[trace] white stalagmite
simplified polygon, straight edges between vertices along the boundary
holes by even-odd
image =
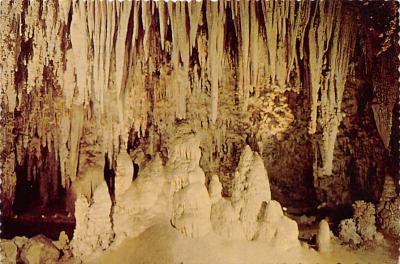
[[[239,217],[240,223],[242,224],[245,235],[248,240],[253,239],[258,225],[257,221],[259,213],[264,202],[269,202],[271,199],[271,195],[268,177],[262,159],[257,153],[253,152],[249,146],[246,146],[240,158],[239,165],[235,172],[235,178],[233,179],[232,202],[234,208],[236,212],[240,212]]]
[[[328,222],[325,220],[321,220],[320,224],[319,225],[319,230],[317,236],[317,242],[318,250],[322,253],[326,253],[330,251],[331,249],[331,234]]]

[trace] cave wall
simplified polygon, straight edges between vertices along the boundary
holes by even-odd
[[[392,57],[395,34],[390,34],[388,29],[377,26],[376,33],[384,32],[383,42],[371,43],[372,33],[353,34],[375,20],[367,21],[360,15],[366,10],[375,10],[377,6],[338,1],[295,2],[233,1],[183,3],[112,1],[4,1],[0,3],[1,108],[1,122],[2,206],[5,213],[10,215],[19,183],[24,181],[27,189],[37,185],[39,203],[45,206],[57,197],[47,194],[70,189],[74,181],[86,179],[94,186],[99,179],[87,172],[94,168],[104,168],[104,156],[113,162],[122,148],[131,151],[142,150],[147,158],[159,151],[165,161],[168,156],[168,144],[181,123],[186,123],[202,136],[201,144],[202,154],[201,165],[208,176],[217,172],[223,185],[225,195],[230,196],[232,175],[246,143],[261,153],[270,176],[273,193],[301,202],[311,196],[320,201],[332,201],[342,195],[328,190],[353,190],[347,184],[351,178],[367,192],[374,192],[388,166],[381,157],[394,157],[387,142],[393,124],[388,123],[394,96],[385,97],[384,86],[394,87],[392,83],[379,86],[382,74],[359,74],[369,65],[370,71],[394,76],[394,65],[386,65],[383,56]],[[350,117],[343,117],[343,110],[353,103],[366,106],[360,118],[369,124],[342,124],[357,114],[350,111]],[[366,82],[372,97],[366,100],[362,99],[359,82]],[[354,129],[364,134],[353,141],[361,146],[347,147]],[[385,115],[370,111],[373,98],[380,98],[377,102]],[[390,19],[395,21],[393,2],[379,8],[391,14]],[[355,66],[361,53],[369,61],[363,66]],[[357,44],[362,48],[374,45],[375,50],[357,51]],[[356,164],[356,171],[349,172],[352,162]],[[338,201],[345,202],[351,199],[346,196]],[[355,76],[358,81],[348,81]]]

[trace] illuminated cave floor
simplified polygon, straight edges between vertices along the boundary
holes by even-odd
[[[321,254],[317,253],[315,237],[318,231],[318,220],[311,224],[299,224],[299,237],[302,247],[283,249],[281,245],[275,245],[264,242],[233,241],[224,239],[214,234],[210,234],[197,239],[183,238],[169,223],[161,221],[148,229],[136,238],[129,238],[123,241],[121,245],[111,248],[87,262],[92,264],[125,263],[212,263],[230,263],[234,264],[245,263],[311,263],[342,263],[369,263],[373,264],[398,263],[400,241],[386,235],[384,241],[378,246],[365,249],[349,249],[334,244],[331,253]],[[58,240],[59,232],[64,230],[70,239],[73,235],[74,223],[72,218],[63,211],[52,211],[44,212],[40,215],[22,215],[16,218],[2,221],[1,239],[10,239],[15,236],[25,236],[29,238],[42,233],[53,240]],[[80,263],[72,259],[70,263]],[[293,216],[297,221],[299,217]],[[316,215],[316,219],[321,217]]]
[[[285,249],[279,246],[261,242],[237,241],[230,241],[222,239],[214,234],[210,234],[204,237],[195,239],[185,239],[174,229],[167,223],[161,223],[148,229],[137,238],[125,240],[120,247],[110,250],[90,262],[91,264],[104,263],[177,263],[222,263],[226,264],[255,263],[294,263],[298,264],[309,263],[317,263],[321,264],[330,263],[369,263],[373,264],[377,263],[396,263],[396,247],[393,243],[386,241],[380,246],[373,249],[363,250],[351,250],[338,246],[333,246],[332,253],[321,254],[304,244],[301,247]]]

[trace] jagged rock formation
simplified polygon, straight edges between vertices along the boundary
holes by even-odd
[[[331,175],[336,137],[342,119],[341,106],[347,74],[355,43],[354,34],[356,24],[352,13],[345,11],[347,4],[340,1],[324,2],[241,2],[189,3],[139,2],[89,2],[51,1],[48,5],[20,0],[1,2],[1,22],[2,37],[0,49],[3,60],[1,69],[3,110],[2,143],[2,155],[5,211],[9,213],[16,190],[17,180],[27,185],[34,183],[40,185],[41,203],[45,205],[54,199],[58,189],[70,189],[73,183],[83,177],[82,172],[94,162],[102,167],[104,155],[114,164],[121,149],[132,146],[131,139],[144,138],[142,147],[146,155],[153,155],[167,147],[168,140],[173,137],[177,121],[185,119],[193,127],[206,133],[200,144],[204,150],[202,162],[208,173],[228,174],[230,165],[238,161],[237,150],[241,151],[247,141],[264,153],[272,138],[281,136],[293,124],[293,114],[287,102],[287,93],[301,94],[307,98],[309,113],[307,118],[314,143],[314,172],[316,189],[327,188],[319,180]],[[229,188],[231,174],[222,179],[224,189]]]
[[[22,263],[36,264],[45,263],[56,263],[60,257],[60,253],[56,246],[52,242],[51,240],[41,235],[39,235],[34,237],[25,243],[21,251],[20,256]]]
[[[377,212],[377,217],[378,223],[382,229],[391,234],[395,236],[400,237],[400,197],[396,193],[394,181],[390,175],[385,176],[384,190],[382,196],[378,204],[376,212]]]
[[[241,156],[238,167],[235,172],[235,176],[233,181],[232,196],[231,198],[234,211],[239,215],[238,219],[243,228],[243,232],[248,240],[252,240],[258,227],[258,217],[263,204],[263,203],[271,201],[271,196],[268,177],[262,160],[258,154],[253,152],[249,146],[246,146]]]
[[[272,200],[262,209],[265,209],[260,212],[260,221],[258,229],[256,232],[256,239],[263,241],[271,241],[275,245],[286,249],[295,246],[299,245],[298,237],[299,233],[297,223],[293,220],[289,218],[284,215],[280,204],[276,201]]]
[[[38,235],[29,239],[25,237],[15,237],[11,240],[0,240],[0,257],[1,263],[9,264],[16,263],[36,264],[47,263],[75,263],[69,250],[68,237],[66,240],[62,232],[58,241],[52,241],[43,235]]]
[[[48,207],[65,203],[66,210],[75,215],[76,227],[71,244],[59,242],[58,251],[72,251],[77,258],[94,257],[111,247],[118,247],[125,239],[136,238],[153,226],[167,226],[174,235],[200,240],[215,235],[227,239],[268,243],[283,247],[297,247],[299,230],[295,222],[286,217],[279,202],[271,199],[271,192],[282,203],[314,208],[320,203],[330,207],[365,199],[366,203],[356,203],[354,218],[342,221],[340,236],[344,242],[360,245],[381,239],[375,227],[375,210],[370,202],[379,202],[385,175],[392,175],[398,184],[398,115],[396,111],[398,92],[397,32],[398,28],[397,3],[330,1],[207,1],[192,3],[183,2],[109,1],[52,1],[4,0],[0,2],[0,117],[1,211],[8,217],[30,210],[44,211]],[[399,234],[399,188],[387,181],[377,212],[379,225],[390,233]],[[318,244],[321,252],[329,251],[329,226],[322,221]],[[7,244],[9,255],[14,256],[15,246]]]
[[[346,219],[341,221],[339,228],[339,237],[343,242],[351,245],[352,246],[364,246],[368,245],[372,243],[380,243],[383,238],[382,234],[377,231],[375,223],[375,206],[371,203],[367,203],[363,201],[356,201],[353,205],[354,213],[352,219]]]
[[[296,222],[284,216],[281,206],[277,201],[271,200],[268,177],[261,157],[248,146],[244,149],[238,166],[236,170],[231,198],[222,197],[222,186],[216,174],[212,178],[207,191],[205,174],[199,165],[201,156],[199,136],[190,131],[186,125],[180,125],[176,136],[169,144],[168,162],[163,166],[161,159],[157,157],[146,164],[135,180],[123,185],[115,185],[116,200],[115,205],[111,208],[111,197],[106,198],[104,193],[106,186],[105,181],[94,190],[93,200],[89,203],[83,195],[79,196],[76,203],[75,216],[77,224],[71,244],[75,257],[79,258],[92,259],[98,256],[100,252],[110,247],[116,247],[125,239],[139,236],[143,231],[160,222],[167,222],[180,233],[183,237],[198,238],[214,232],[222,237],[231,239],[267,241],[277,246],[290,248],[299,245],[298,236],[298,230]],[[127,154],[119,154],[118,158],[117,177],[125,178],[123,174],[130,170],[132,163],[122,162]]]
[[[93,199],[88,201],[86,197],[82,195],[79,195],[75,203],[75,215],[76,225],[72,242],[72,247],[74,255],[78,258],[83,258],[86,256],[96,253],[98,254],[101,250],[107,249],[111,243],[112,235],[113,237],[111,218],[110,220],[111,198],[109,194],[107,184],[104,182],[94,190]]]
[[[170,159],[168,160],[167,167],[168,178],[171,183],[171,188],[170,192],[172,196],[171,224],[185,236],[194,238],[206,235],[211,229],[210,215],[211,209],[211,201],[205,183],[205,174],[199,165],[201,154],[199,147],[200,143],[198,137],[186,133],[173,140],[170,144]]]
[[[18,249],[16,244],[12,241],[0,241],[0,251],[2,263],[7,264],[16,264]]]

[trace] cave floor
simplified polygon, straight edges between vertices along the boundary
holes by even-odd
[[[384,241],[378,246],[372,248],[356,249],[346,248],[333,243],[333,250],[326,254],[319,254],[316,250],[316,244],[315,237],[318,231],[318,220],[311,224],[298,223],[299,229],[299,236],[302,246],[291,248],[264,242],[234,241],[224,239],[214,234],[210,234],[201,238],[192,239],[184,238],[167,222],[161,222],[151,227],[139,236],[135,238],[127,238],[120,245],[112,247],[108,250],[98,254],[88,262],[92,264],[111,263],[227,263],[306,263],[383,263],[397,263],[400,242],[394,238],[386,235]],[[15,236],[21,236],[32,237],[38,234],[43,234],[56,241],[60,231],[64,230],[71,240],[74,228],[73,218],[64,212],[44,211],[39,215],[32,215],[26,214],[2,221],[2,238],[9,239]]]
[[[277,245],[265,242],[245,241],[238,241],[226,240],[214,234],[205,235],[205,237],[193,239],[184,238],[174,229],[167,223],[161,223],[151,227],[139,236],[131,239],[127,239],[119,246],[102,253],[96,258],[89,261],[90,264],[129,263],[222,263],[226,264],[255,263],[269,263],[273,264],[282,263],[294,263],[298,264],[309,263],[311,264],[316,263],[371,263],[388,264],[396,263],[397,253],[397,248],[395,242],[387,239],[378,247],[371,249],[363,249],[353,250],[334,244],[331,253],[321,254],[305,243],[300,246],[286,248],[282,245]],[[315,227],[305,230],[300,230],[300,233],[309,232],[315,232]]]

